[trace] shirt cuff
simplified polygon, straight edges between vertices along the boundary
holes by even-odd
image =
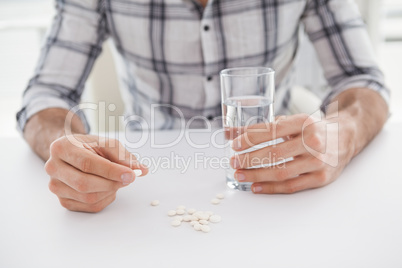
[[[46,98],[38,98],[32,100],[17,113],[17,129],[21,134],[24,131],[26,124],[31,117],[37,113],[44,110],[51,108],[60,108],[70,110],[79,105],[75,103],[70,103],[60,98],[51,96],[47,96]],[[80,118],[84,125],[86,133],[89,133],[90,127],[83,111],[79,109],[74,113]]]
[[[323,112],[326,113],[326,109],[333,99],[343,92],[350,89],[359,88],[365,88],[370,89],[379,93],[387,104],[388,106],[390,103],[390,91],[383,83],[376,80],[359,77],[360,78],[345,79],[345,81],[341,83],[330,92],[324,99],[320,107]]]

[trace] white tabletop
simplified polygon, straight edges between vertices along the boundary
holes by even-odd
[[[135,183],[119,191],[117,200],[103,211],[97,214],[69,212],[60,206],[56,197],[47,189],[48,178],[43,169],[43,164],[20,138],[5,138],[0,140],[1,189],[0,200],[0,267],[217,267],[354,267],[402,267],[402,180],[400,158],[397,154],[402,147],[402,124],[388,124],[380,134],[346,169],[338,180],[323,188],[290,195],[254,195],[248,192],[237,192],[226,189],[223,170],[193,164],[183,174],[180,168],[169,168],[162,166],[149,176],[138,178]],[[222,222],[213,225],[210,233],[195,232],[188,224],[175,228],[171,226],[167,211],[183,205],[201,210],[210,210],[222,216]],[[150,149],[148,144],[137,150],[142,157],[151,156],[155,159],[168,159],[178,155],[188,159],[198,153],[198,157],[221,156],[223,151],[212,147],[205,149],[194,149],[183,139],[180,144],[168,149]],[[209,202],[216,194],[222,192],[227,196],[220,205],[213,205]],[[157,133],[157,143],[176,136],[177,132]],[[209,141],[209,133],[193,134],[193,141]],[[160,206],[151,207],[150,202],[155,199],[160,199]]]

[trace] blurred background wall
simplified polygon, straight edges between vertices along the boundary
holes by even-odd
[[[0,0],[0,136],[14,136],[18,134],[15,128],[15,114],[21,105],[21,96],[34,69],[46,31],[54,13],[54,0]],[[376,52],[379,63],[385,73],[387,83],[392,91],[391,109],[392,115],[390,121],[402,121],[402,77],[400,73],[400,66],[402,62],[402,0],[356,0],[367,25],[368,31]],[[106,116],[123,114],[124,109],[118,89],[118,84],[114,64],[114,52],[109,41],[104,44],[104,51],[97,61],[88,81],[83,101],[99,102],[107,100],[106,104],[115,103],[117,108],[113,111],[107,111]],[[315,95],[320,96],[324,94],[326,89],[325,82],[320,75],[320,67],[315,57],[315,53],[308,41],[304,38],[303,45],[298,57],[298,65],[303,66],[297,74],[297,81],[299,85],[312,91]],[[99,115],[95,112],[91,112],[88,116],[94,132],[115,128],[107,125],[98,130]]]

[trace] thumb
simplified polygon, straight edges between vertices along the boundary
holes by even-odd
[[[106,146],[99,146],[99,150],[102,155],[106,158],[115,163],[123,165],[128,167],[134,170],[141,170],[141,175],[140,172],[136,172],[136,176],[144,176],[149,172],[148,167],[140,163],[137,158],[126,149],[122,143],[117,140],[111,139],[107,139],[104,144]]]

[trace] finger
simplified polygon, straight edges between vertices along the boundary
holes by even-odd
[[[121,187],[127,185],[120,182],[110,180],[94,175],[88,173],[84,173],[72,166],[60,160],[54,160],[53,164],[58,167],[55,173],[52,173],[52,177],[56,178],[75,190],[81,193],[90,193],[108,191],[114,191]]]
[[[242,151],[261,143],[270,141],[274,140],[278,138],[284,138],[288,136],[292,136],[301,133],[303,125],[308,118],[308,116],[299,114],[286,117],[281,117],[277,118],[275,122],[269,123],[262,123],[249,126],[245,132],[245,133],[233,140],[232,148],[236,151]]]
[[[69,210],[74,211],[87,212],[92,213],[96,213],[101,211],[107,206],[113,202],[116,198],[116,193],[113,194],[96,203],[92,204],[88,204],[80,202],[75,200],[63,198],[59,198],[59,200],[62,206]]]
[[[301,191],[308,189],[312,189],[317,188],[324,186],[322,182],[315,173],[307,173],[309,174],[304,174],[292,179],[287,180],[282,182],[272,182],[254,183],[251,188],[254,193],[259,194],[289,194]]]
[[[280,182],[294,178],[301,174],[310,173],[320,169],[323,165],[322,161],[310,156],[305,155],[298,157],[293,160],[273,166],[260,168],[250,169],[240,169],[235,172],[234,177],[240,182]]]
[[[234,169],[247,168],[263,165],[271,164],[279,162],[291,157],[295,157],[305,153],[305,149],[302,142],[301,138],[300,136],[272,146],[264,147],[264,148],[247,153],[238,154],[233,156],[231,159],[231,165]]]
[[[232,140],[236,138],[245,132],[246,127],[245,126],[242,126],[238,127],[225,127],[224,129],[225,139],[228,140]]]
[[[132,169],[140,169],[142,173],[140,176],[144,176],[149,172],[148,167],[142,164],[138,161],[136,157],[127,150],[122,143],[117,140],[111,139],[109,139],[106,145],[107,146],[99,147],[99,149],[104,156],[108,159],[113,162],[116,163],[126,166]]]
[[[112,194],[116,192],[116,191],[99,192],[89,193],[80,193],[61,181],[55,178],[51,178],[50,182],[49,183],[49,190],[60,198],[76,200],[77,201],[88,204],[94,204],[104,199]]]
[[[97,154],[95,154],[85,149],[74,146],[65,145],[61,145],[53,146],[51,150],[51,155],[57,154],[56,155],[55,159],[59,158],[70,165],[80,170],[84,173],[86,173],[99,176],[109,180],[117,181],[126,184],[133,182],[135,177],[133,170],[126,166],[111,162],[111,161]],[[68,140],[63,142],[69,142]]]

